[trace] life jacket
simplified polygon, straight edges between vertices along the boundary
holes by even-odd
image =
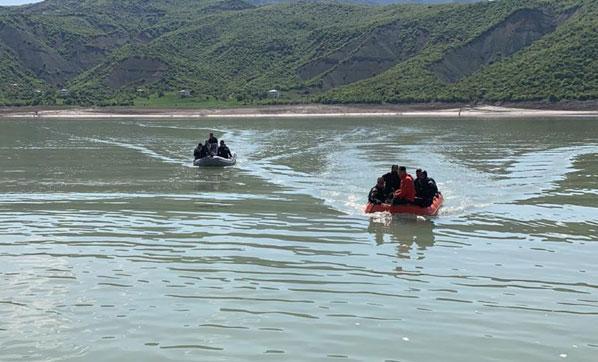
[[[412,176],[407,174],[401,178],[401,182],[399,190],[394,193],[394,197],[398,199],[404,199],[411,202],[416,198],[414,182]]]

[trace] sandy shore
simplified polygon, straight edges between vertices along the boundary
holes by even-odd
[[[489,106],[443,108],[439,107],[397,106],[343,106],[321,105],[287,105],[285,106],[270,106],[246,108],[216,109],[147,109],[125,108],[88,108],[66,109],[4,109],[0,110],[0,118],[16,118],[65,119],[95,119],[128,118],[160,119],[175,118],[310,118],[333,117],[391,117],[406,118],[413,117],[462,118],[524,118],[573,117],[598,118],[598,110],[563,110],[520,108]]]

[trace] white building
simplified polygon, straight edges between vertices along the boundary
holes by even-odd
[[[183,98],[191,97],[191,91],[187,89],[184,89],[179,91],[179,95],[182,99]]]
[[[277,89],[272,89],[267,92],[269,98],[279,98],[280,96],[280,91],[276,90]]]

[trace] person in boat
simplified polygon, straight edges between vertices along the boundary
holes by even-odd
[[[194,159],[196,160],[200,158],[201,152],[203,146],[200,142],[195,149],[194,149],[193,155],[194,153]]]
[[[414,181],[414,185],[416,193],[416,197],[421,197],[421,196],[423,192],[423,170],[419,167],[416,171],[416,178]]]
[[[209,133],[209,137],[206,141],[206,145],[211,153],[213,155],[217,154],[218,150],[218,140],[214,135],[213,133]]]
[[[194,152],[194,156],[195,160],[207,157],[211,155],[207,146],[207,142],[206,144],[201,144],[200,142],[196,148],[195,148]]]
[[[377,180],[377,184],[371,189],[368,196],[368,200],[370,203],[378,205],[383,203],[386,199],[385,184],[384,178],[380,176]]]
[[[428,177],[427,171],[419,169],[416,172],[416,179],[414,183],[415,185],[416,195],[415,204],[422,207],[429,207],[433,202],[435,196],[439,193],[438,188],[434,179]]]
[[[398,165],[391,165],[391,172],[387,173],[382,176],[385,182],[385,192],[387,199],[393,199],[393,193],[398,190],[400,186],[399,167]]]
[[[414,182],[413,177],[407,173],[406,167],[402,166],[400,168],[399,166],[400,185],[399,189],[395,191],[393,201],[393,205],[404,205],[409,204],[414,202],[416,196]]]
[[[209,133],[209,138],[207,140],[208,143],[211,144],[218,144],[218,140],[214,135],[213,133]]]
[[[232,158],[232,154],[230,150],[225,143],[224,140],[221,140],[220,142],[220,146],[218,149],[217,156],[228,159],[231,158]]]

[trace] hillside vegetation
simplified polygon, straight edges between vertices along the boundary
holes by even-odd
[[[228,103],[247,104],[279,102],[370,103],[512,101],[534,101],[585,100],[598,98],[598,2],[591,0],[506,0],[468,4],[374,6],[363,4],[320,1],[306,1],[263,4],[259,1],[225,0],[49,0],[30,6],[0,9],[0,105],[52,104],[169,106],[178,104],[193,105]],[[177,95],[181,89],[188,89],[192,96],[179,103]],[[281,98],[269,99],[266,92],[271,89],[280,89]]]

